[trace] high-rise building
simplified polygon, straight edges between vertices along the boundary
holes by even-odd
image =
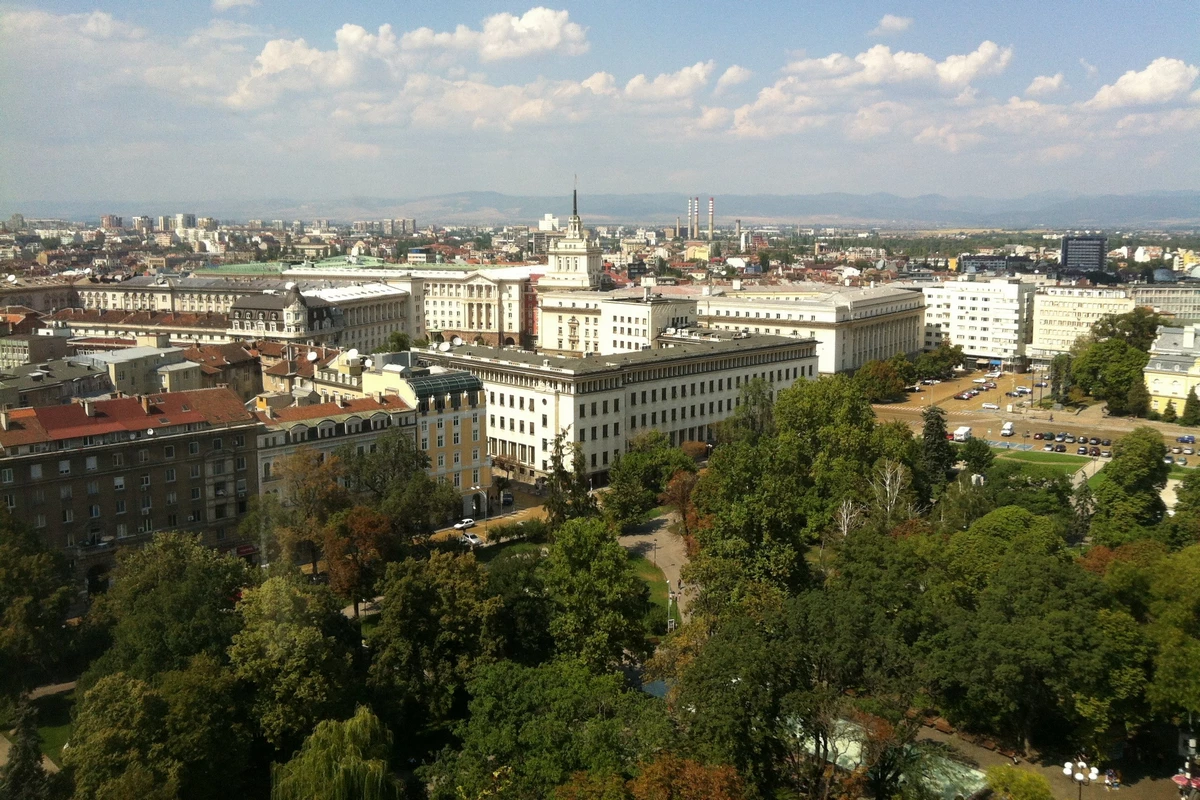
[[[1106,254],[1107,256],[1106,237],[1102,236],[1063,236],[1060,254],[1060,265],[1067,269],[1086,271],[1104,271],[1107,265]]]
[[[196,214],[178,213],[174,215],[174,225],[175,229],[182,229],[195,228],[197,221]]]
[[[101,227],[106,230],[113,230],[122,229],[124,226],[122,217],[117,215],[113,215],[103,215],[101,219]]]
[[[156,222],[156,231],[163,232],[174,231],[174,218],[170,216],[158,216]]]
[[[153,221],[151,217],[143,215],[132,217],[131,224],[134,229],[143,233],[149,233],[153,232]]]

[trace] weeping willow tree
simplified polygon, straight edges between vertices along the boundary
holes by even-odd
[[[272,767],[272,800],[399,800],[403,795],[402,785],[391,772],[388,762],[392,741],[391,731],[367,708],[360,706],[353,717],[345,721],[328,720],[320,723],[289,762]]]

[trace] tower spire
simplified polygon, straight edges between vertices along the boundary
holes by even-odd
[[[578,216],[577,203],[577,196],[578,178],[577,174],[574,175],[573,198],[573,205],[572,216]]]

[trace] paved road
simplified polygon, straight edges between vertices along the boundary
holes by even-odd
[[[690,588],[679,593],[682,567],[688,563],[685,547],[682,538],[669,531],[669,526],[678,520],[678,516],[673,513],[660,516],[641,526],[633,532],[620,537],[620,542],[626,549],[650,559],[662,570],[672,592],[676,593],[680,614],[685,622],[688,618],[688,608],[691,598]]]

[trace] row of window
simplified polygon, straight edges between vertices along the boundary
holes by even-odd
[[[244,470],[247,462],[245,457],[237,457],[232,463],[221,458],[212,462],[212,474],[218,475],[225,472],[229,463],[234,464],[233,469]],[[7,467],[0,470],[0,482],[7,484],[15,483],[16,477],[15,468]],[[29,479],[38,480],[44,477],[43,464],[31,464],[29,468]],[[85,470],[90,472],[99,470],[98,456],[88,456],[85,460]],[[58,475],[63,476],[71,474],[71,460],[65,459],[58,462]],[[112,458],[112,467],[124,467],[124,453],[113,453]],[[201,464],[192,464],[189,468],[191,478],[200,478],[202,471]],[[166,468],[163,473],[166,477],[166,482],[173,482],[176,478],[176,468]],[[124,489],[125,476],[117,476],[112,479],[116,490]],[[143,486],[149,486],[149,475],[142,475]],[[148,456],[138,459],[142,463],[149,461]],[[148,453],[142,449],[141,454]],[[69,486],[63,488],[69,490]]]
[[[4,506],[11,512],[16,511],[20,505],[19,495],[9,493],[3,495]],[[152,496],[146,493],[135,504],[145,516],[153,506]],[[129,504],[126,499],[118,498],[113,501],[112,512],[116,515],[127,514]],[[230,496],[230,483],[221,483],[214,486],[214,498],[220,499]],[[102,513],[100,504],[93,503],[88,505],[88,516],[93,519],[100,518]],[[192,487],[190,491],[190,500],[195,501],[204,501],[203,487]],[[74,518],[74,509],[69,506],[61,508],[62,522],[71,522]],[[165,497],[166,506],[178,505],[178,493],[170,490]],[[240,479],[233,485],[239,496],[244,496],[247,490],[247,484],[244,479]],[[44,504],[44,494],[39,493],[31,498],[31,506],[35,507]],[[60,495],[63,500],[72,500],[72,494],[68,491]],[[99,494],[89,487],[89,495]]]

